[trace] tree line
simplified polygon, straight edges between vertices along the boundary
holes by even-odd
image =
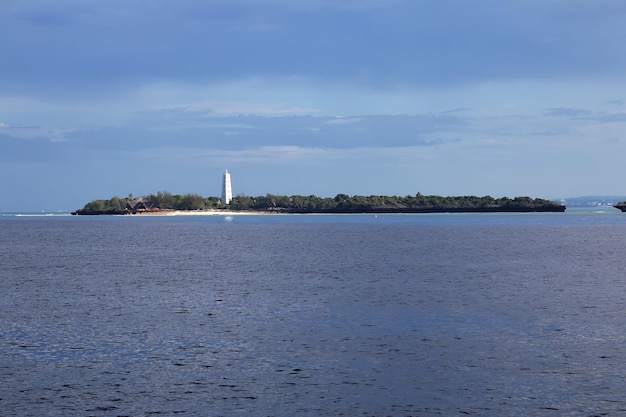
[[[152,203],[154,207],[164,210],[202,210],[219,208],[222,204],[218,197],[204,197],[195,193],[179,194],[175,194],[165,191],[161,191],[156,194],[150,194],[143,196],[144,200]],[[109,199],[97,199],[88,203],[78,211],[89,212],[125,212],[127,204],[134,200],[133,194],[126,197],[120,197],[116,196]]]
[[[442,196],[417,194],[412,196],[395,196],[373,195],[369,196],[338,194],[334,197],[326,197],[294,195],[289,196],[270,194],[255,197],[242,194],[235,196],[229,204],[225,204],[217,197],[204,197],[198,194],[173,194],[166,191],[161,191],[156,194],[145,195],[144,199],[160,210],[200,210],[221,209],[294,213],[356,213],[367,212],[382,213],[405,212],[488,211],[564,211],[565,207],[552,201],[538,198],[534,199],[527,196],[511,198],[506,197],[496,198],[489,196]],[[125,198],[116,197],[106,200],[93,200],[78,212],[102,212],[115,214],[124,212],[127,204],[133,200],[132,194]]]
[[[479,197],[475,196],[448,196],[424,195],[418,193],[413,196],[394,196],[374,195],[368,196],[339,194],[334,197],[323,198],[312,195],[306,196],[296,195],[288,196],[268,194],[264,196],[254,197],[239,195],[232,199],[229,207],[238,210],[259,210],[264,211],[310,213],[326,212],[347,213],[374,212],[380,213],[391,212],[421,212],[444,211],[558,211],[565,207],[549,200],[526,197],[516,197],[512,199],[507,197],[495,198],[488,196]]]

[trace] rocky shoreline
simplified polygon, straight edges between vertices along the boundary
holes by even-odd
[[[612,207],[619,209],[622,212],[626,212],[626,201],[621,201],[619,202]]]

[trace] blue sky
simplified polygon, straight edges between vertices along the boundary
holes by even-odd
[[[231,171],[234,194],[401,195],[413,194],[519,196],[551,198],[626,194],[621,168],[626,149],[626,2],[619,0],[178,0],[3,0],[0,17],[0,211],[73,210],[94,199],[162,192],[220,195],[222,171]]]

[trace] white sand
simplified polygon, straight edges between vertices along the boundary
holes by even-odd
[[[227,216],[242,215],[250,215],[273,214],[277,214],[275,213],[264,212],[258,211],[240,211],[218,210],[161,210],[163,211],[149,212],[142,212],[135,214],[130,215],[133,216],[178,216],[219,215]]]

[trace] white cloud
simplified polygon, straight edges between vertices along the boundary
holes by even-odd
[[[195,103],[182,106],[187,110],[192,112],[203,111],[207,111],[214,115],[252,114],[263,115],[275,115],[298,114],[310,114],[318,112],[316,108],[294,107],[284,104],[279,104],[261,103],[259,104],[247,102],[241,102],[218,101],[214,102]]]
[[[337,118],[330,120],[326,121],[325,124],[337,125],[344,124],[349,124],[356,123],[360,122],[363,119],[359,117],[337,117]]]
[[[65,142],[68,140],[66,136],[74,130],[48,127],[21,127],[9,126],[3,123],[0,123],[0,128],[3,128],[2,133],[16,139],[23,140],[43,139],[52,142]]]

